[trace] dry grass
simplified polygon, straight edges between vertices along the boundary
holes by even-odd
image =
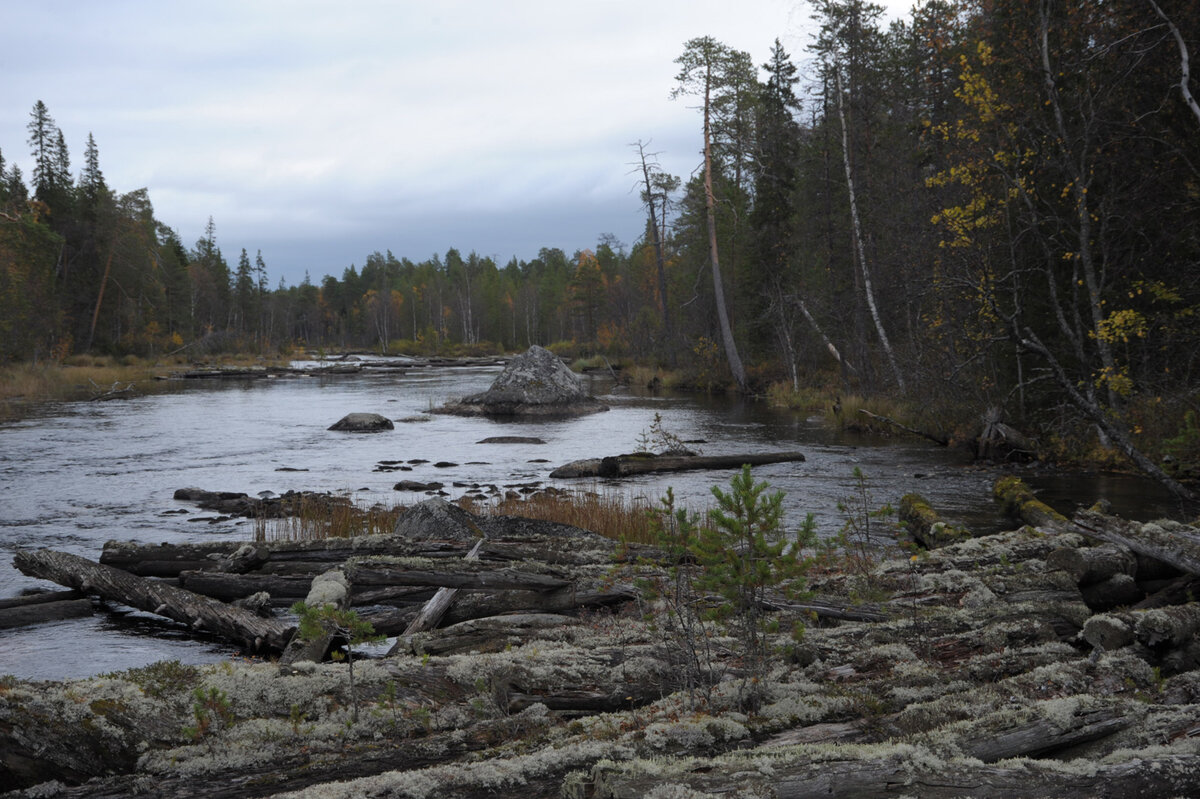
[[[128,355],[118,359],[110,355],[72,355],[60,363],[46,362],[35,364],[22,362],[0,365],[0,421],[12,421],[27,416],[40,405],[56,402],[86,401],[111,389],[132,386],[132,395],[167,393],[180,389],[178,382],[155,379],[190,363],[183,355],[153,360]],[[263,360],[255,356],[221,356],[214,360],[218,366],[262,364]]]
[[[620,494],[580,490],[564,491],[542,491],[521,499],[508,499],[470,508],[475,512],[496,515],[510,515],[569,524],[618,541],[649,544],[656,543],[650,527],[649,513],[652,503],[644,497],[630,498]]]
[[[400,504],[389,508],[377,505],[365,509],[358,506],[348,497],[313,494],[304,496],[287,508],[289,515],[275,518],[259,518],[255,520],[255,540],[259,542],[304,541],[392,534],[397,518],[407,509]]]
[[[618,494],[605,494],[580,490],[541,492],[522,499],[509,499],[490,502],[463,498],[457,501],[463,508],[479,515],[509,515],[568,524],[620,541],[651,544],[655,542],[648,515],[651,504],[646,498],[630,499]],[[330,538],[390,534],[407,507],[400,504],[389,507],[377,505],[365,509],[357,506],[352,498],[309,494],[287,509],[288,515],[277,518],[260,518],[255,521],[255,540],[264,542],[320,540]]]

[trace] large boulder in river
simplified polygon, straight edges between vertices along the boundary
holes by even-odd
[[[469,416],[574,416],[608,410],[608,408],[585,392],[580,379],[555,354],[536,345],[511,361],[487,391],[446,404],[438,412]]]
[[[394,425],[391,420],[381,415],[373,413],[350,413],[327,429],[332,431],[355,432],[377,432],[394,429]]]

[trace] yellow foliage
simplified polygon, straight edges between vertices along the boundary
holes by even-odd
[[[1128,343],[1131,338],[1144,338],[1148,332],[1148,321],[1144,315],[1137,311],[1130,309],[1126,309],[1112,312],[1098,324],[1097,337],[1104,341],[1111,343],[1121,342]]]

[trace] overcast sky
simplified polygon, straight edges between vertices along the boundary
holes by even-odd
[[[648,141],[664,169],[685,179],[699,163],[700,119],[690,101],[669,99],[684,42],[707,34],[765,63],[775,37],[803,68],[812,25],[808,4],[792,0],[442,0],[391,2],[85,0],[40,2],[0,0],[0,152],[31,178],[27,127],[33,105],[41,99],[64,134],[78,176],[89,131],[95,136],[106,181],[118,193],[148,187],[159,220],[176,229],[187,247],[193,246],[211,215],[224,256],[234,267],[242,248],[263,253],[273,283],[340,273],[376,250],[419,261],[452,247],[505,261],[534,258],[541,247],[559,247],[569,255],[611,233],[628,246],[642,233],[644,218],[632,172],[635,140]],[[911,0],[891,0],[886,4],[906,14]]]

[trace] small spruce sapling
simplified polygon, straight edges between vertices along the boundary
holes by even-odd
[[[376,633],[370,623],[361,619],[355,611],[347,609],[340,609],[331,603],[312,607],[301,601],[292,606],[291,610],[299,616],[299,634],[305,638],[311,639],[330,634],[345,640],[347,644],[346,655],[348,670],[349,687],[352,705],[352,723],[358,723],[358,707],[354,683],[354,672],[352,648],[355,645],[383,640],[385,636]]]

